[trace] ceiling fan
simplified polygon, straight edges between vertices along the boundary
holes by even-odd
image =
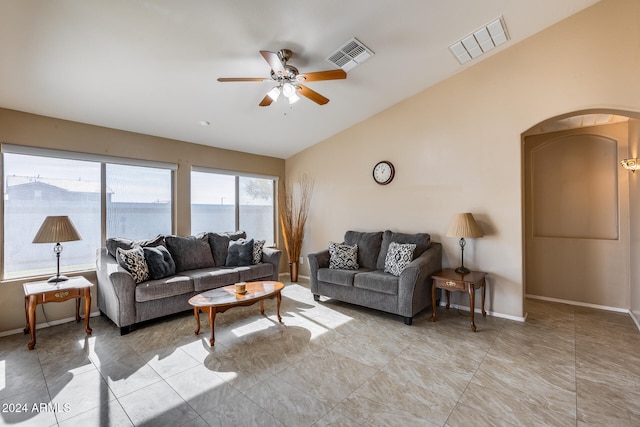
[[[262,100],[258,106],[269,106],[273,101],[277,100],[281,93],[288,98],[290,104],[297,102],[300,98],[298,94],[304,96],[320,105],[328,103],[329,99],[307,87],[301,83],[306,82],[328,80],[345,79],[347,75],[345,71],[340,69],[306,73],[299,73],[297,68],[287,63],[292,55],[292,51],[288,49],[280,49],[277,53],[266,51],[260,51],[260,53],[267,62],[271,68],[271,73],[270,77],[264,78],[217,78],[219,82],[265,81],[272,80],[276,82],[277,86],[273,87]]]

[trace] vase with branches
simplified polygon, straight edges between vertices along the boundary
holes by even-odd
[[[284,183],[284,203],[282,209],[280,209],[280,219],[284,242],[289,261],[291,281],[295,283],[298,279],[298,263],[302,251],[302,247],[305,231],[305,225],[308,217],[311,198],[314,185],[314,180],[306,174],[302,174],[294,182]]]

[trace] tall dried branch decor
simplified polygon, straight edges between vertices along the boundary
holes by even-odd
[[[301,175],[292,183],[284,184],[284,205],[280,212],[280,219],[285,246],[290,263],[297,263],[301,254],[306,222],[308,217],[310,203],[314,185],[314,180],[305,173]]]

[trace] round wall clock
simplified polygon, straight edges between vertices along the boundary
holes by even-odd
[[[393,179],[395,174],[395,170],[393,165],[391,162],[384,160],[386,161],[381,161],[376,164],[373,169],[373,178],[375,182],[381,185],[385,185],[390,183]]]

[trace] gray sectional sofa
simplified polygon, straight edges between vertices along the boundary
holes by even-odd
[[[356,244],[357,261],[340,259],[327,249],[308,255],[310,272],[310,288],[317,302],[322,296],[402,316],[406,325],[410,325],[415,315],[431,305],[432,274],[441,269],[442,247],[440,243],[431,242],[429,234],[423,233],[412,234],[398,233],[387,230],[383,232],[368,232],[346,231],[342,245],[346,252],[352,251]],[[399,269],[393,263],[404,258],[404,263]],[[414,252],[402,254],[403,250],[412,248]],[[392,248],[392,256],[387,256]],[[336,244],[330,245],[333,249]]]
[[[126,239],[108,239],[106,246],[97,251],[98,306],[101,312],[114,322],[120,329],[121,334],[128,333],[135,325],[148,320],[192,309],[188,302],[191,296],[212,289],[244,281],[278,280],[281,255],[281,250],[258,245],[243,232],[228,233],[204,233],[197,236],[162,236],[146,241],[134,241]],[[251,256],[247,259],[248,247],[251,246]],[[144,256],[144,261],[137,257],[141,252]],[[148,271],[144,276],[145,265]]]

